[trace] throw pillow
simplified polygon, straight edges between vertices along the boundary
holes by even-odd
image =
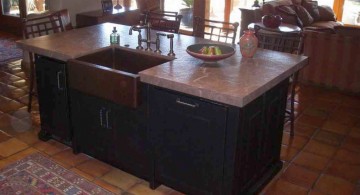
[[[317,21],[318,20],[320,16],[318,6],[318,2],[316,1],[305,1],[307,0],[303,1],[302,5],[310,14],[314,19],[314,21]]]
[[[319,16],[320,14],[318,21],[336,21],[334,12],[333,11],[331,7],[324,5],[320,5],[322,6],[318,6],[319,12]]]
[[[306,26],[308,26],[313,23],[314,19],[313,18],[307,10],[302,6],[296,6],[296,11],[297,15],[301,21],[303,25],[303,27]]]
[[[302,1],[303,0],[292,0],[293,4],[296,5],[301,5]]]
[[[293,5],[284,5],[280,6],[277,6],[276,9],[276,14],[280,15],[282,18],[282,22],[285,23],[291,24],[302,27],[303,25],[301,21],[298,17],[295,10],[295,6]]]

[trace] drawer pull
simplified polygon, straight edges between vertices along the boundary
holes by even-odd
[[[199,105],[197,103],[193,104],[187,103],[180,100],[180,98],[177,98],[176,101],[177,104],[188,106],[188,107],[195,108],[199,107]]]
[[[112,110],[107,110],[106,113],[106,128],[108,129],[112,129],[111,125],[110,127],[109,124],[109,114],[111,111]]]
[[[62,73],[62,71],[58,71],[57,74],[57,86],[59,90],[63,90],[63,88],[61,86],[60,80],[60,76]]]
[[[103,109],[105,108],[101,108],[99,111],[100,121],[100,126],[103,127],[104,127],[103,122]]]

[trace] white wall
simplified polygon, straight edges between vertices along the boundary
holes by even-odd
[[[64,9],[68,9],[68,10],[70,14],[71,21],[73,26],[76,26],[76,14],[88,11],[97,10],[101,9],[101,0],[50,0],[49,3],[49,7],[50,11],[54,11]]]

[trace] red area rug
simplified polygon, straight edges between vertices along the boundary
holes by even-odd
[[[44,156],[38,153],[35,153],[24,158],[8,166],[0,171],[0,195],[7,195],[22,194],[31,195],[46,194],[51,195],[60,194],[73,195],[102,194],[100,195],[113,194],[90,182],[73,172],[66,169]]]
[[[19,39],[19,38],[13,35],[6,33],[1,32],[0,35],[0,62],[1,64],[16,60],[21,59],[22,57],[22,50],[18,48],[17,47],[15,41]]]

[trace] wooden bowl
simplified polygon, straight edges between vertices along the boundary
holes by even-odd
[[[235,49],[233,47],[225,45],[219,44],[196,44],[188,46],[186,52],[190,55],[198,59],[200,59],[204,61],[205,62],[215,62],[221,60],[222,60],[231,56],[235,53]],[[200,53],[200,51],[204,46],[208,46],[207,47],[211,46],[215,46],[219,47],[222,52],[222,54],[220,55],[209,55]]]

